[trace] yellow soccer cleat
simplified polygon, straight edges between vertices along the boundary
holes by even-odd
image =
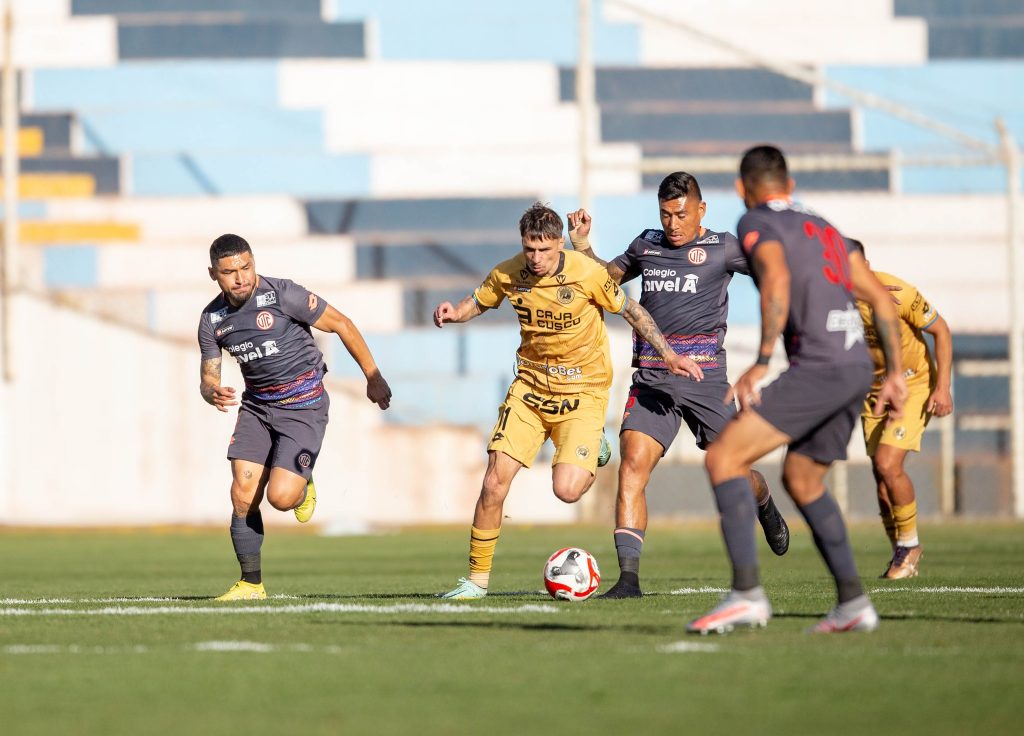
[[[262,583],[254,584],[239,580],[224,594],[214,599],[217,602],[224,602],[244,600],[264,600],[267,596],[265,589]]]
[[[316,507],[316,492],[314,483],[311,476],[307,483],[306,490],[306,496],[302,503],[293,509],[296,519],[301,523],[307,523],[312,517]]]

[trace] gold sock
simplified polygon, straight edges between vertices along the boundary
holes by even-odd
[[[913,547],[919,544],[916,519],[917,515],[916,499],[905,506],[893,505],[893,513],[896,527],[897,541],[901,546]]]
[[[488,587],[494,552],[501,529],[481,530],[472,525],[471,530],[469,565],[469,580],[484,589]]]
[[[880,512],[881,517],[884,529],[893,549],[895,549],[897,542],[897,529],[896,520],[891,511],[887,509]]]

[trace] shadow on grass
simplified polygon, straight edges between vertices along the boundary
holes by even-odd
[[[965,616],[930,614],[880,614],[879,619],[883,622],[895,622],[899,621],[918,622],[933,622],[979,624],[1013,624],[1024,625],[1024,619],[1011,617],[977,616],[963,615]],[[819,620],[825,616],[827,611],[806,613],[790,612],[783,613],[773,612],[772,619],[784,619]]]

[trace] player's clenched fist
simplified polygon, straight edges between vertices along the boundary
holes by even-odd
[[[442,327],[443,323],[453,321],[456,314],[456,310],[450,302],[441,302],[434,311],[433,320],[437,327]]]
[[[592,218],[586,210],[582,209],[566,214],[570,232],[570,238],[573,242],[586,239],[589,235],[592,224]]]

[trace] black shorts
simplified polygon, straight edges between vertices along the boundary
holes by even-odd
[[[279,467],[297,474],[309,480],[323,441],[328,421],[329,397],[325,391],[321,400],[312,406],[299,409],[289,409],[244,401],[239,409],[235,429],[230,440],[227,456],[228,460],[237,459],[258,463],[268,467]]]
[[[735,413],[735,405],[724,403],[729,387],[724,371],[708,372],[701,383],[665,370],[642,368],[634,372],[633,381],[624,411],[620,433],[627,430],[638,431],[654,439],[662,445],[664,454],[673,442],[684,420],[701,450],[705,449],[719,434]]]
[[[761,392],[761,404],[752,408],[774,427],[792,438],[789,449],[824,464],[846,459],[848,446],[853,429],[859,417],[865,396],[870,390],[873,380],[873,366],[867,363],[846,365],[803,365],[791,366]]]

